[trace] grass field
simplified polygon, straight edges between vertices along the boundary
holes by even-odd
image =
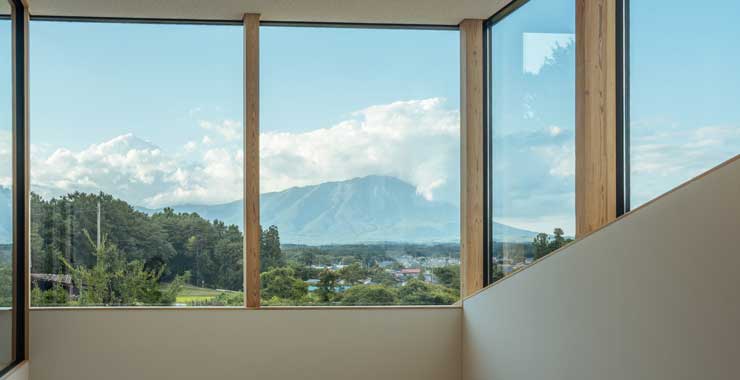
[[[203,288],[191,285],[185,285],[180,293],[176,296],[176,304],[188,304],[195,301],[202,302],[206,301],[212,298],[217,296],[222,293],[227,293],[228,291],[212,289],[208,288]]]

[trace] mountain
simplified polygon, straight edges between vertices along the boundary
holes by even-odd
[[[379,242],[450,242],[459,240],[459,207],[450,203],[427,200],[418,194],[414,186],[396,178],[384,176],[369,176],[343,181],[322,183],[318,185],[291,188],[283,191],[261,194],[260,204],[261,224],[265,227],[275,225],[280,229],[281,242],[313,245]],[[178,212],[195,212],[209,220],[218,219],[230,224],[243,225],[243,205],[241,200],[229,203],[209,206],[199,205],[182,205],[171,207]],[[506,237],[506,241],[531,241],[536,233],[500,224],[494,224],[494,240]],[[137,208],[150,214],[159,210]]]
[[[5,187],[0,186],[0,244],[8,244],[12,242],[11,232],[12,230],[12,194],[10,189]]]

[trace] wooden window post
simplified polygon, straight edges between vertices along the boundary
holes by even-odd
[[[608,223],[616,218],[617,193],[617,170],[616,155],[617,151],[616,76],[616,0],[577,0],[576,5],[576,221],[577,227],[576,235],[580,237]]]
[[[261,231],[260,222],[259,179],[260,175],[259,168],[259,32],[260,14],[245,14],[243,19],[244,23],[244,148],[244,197],[245,201],[244,214],[245,241],[244,246],[245,255],[244,262],[244,277],[245,307],[250,308],[256,308],[260,306],[260,237]]]
[[[461,298],[469,295],[483,287],[483,271],[484,259],[483,240],[484,224],[483,217],[484,197],[483,170],[484,166],[483,137],[483,20],[475,19],[465,19],[460,23],[461,75],[461,114],[461,216],[460,254],[461,258]]]

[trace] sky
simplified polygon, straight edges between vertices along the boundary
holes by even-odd
[[[633,1],[631,5],[631,87],[631,204],[634,208],[740,153],[740,77],[738,73],[740,30],[736,15],[740,14],[740,2],[732,0],[716,0],[708,7],[689,2],[654,1]]]
[[[158,207],[188,203],[219,204],[242,198],[242,118],[242,27],[79,23],[31,21],[30,34],[31,179],[33,190],[49,197],[75,190],[109,192],[139,206]],[[373,174],[392,175],[410,183],[428,200],[459,203],[459,33],[446,31],[262,27],[261,32],[261,190],[265,192]],[[667,0],[633,3],[631,9],[631,86],[632,206],[639,205],[739,152],[740,140],[740,107],[736,107],[740,82],[736,70],[740,49],[735,49],[740,31],[731,16],[740,13],[740,5],[728,0],[715,1],[712,7],[687,8]],[[546,232],[558,226],[574,234],[574,9],[571,1],[532,0],[495,26],[494,41],[494,218],[515,227]],[[10,21],[0,23],[0,73],[0,105],[0,186],[10,183]]]

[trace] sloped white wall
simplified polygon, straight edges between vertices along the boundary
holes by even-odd
[[[740,379],[740,159],[731,163],[633,213],[464,302],[463,343],[463,380],[592,380],[648,379],[653,380]]]
[[[30,355],[33,365],[31,380],[111,380],[214,379],[297,380],[459,380],[461,372],[461,308],[445,308],[439,309],[278,310],[32,310],[30,314]]]

